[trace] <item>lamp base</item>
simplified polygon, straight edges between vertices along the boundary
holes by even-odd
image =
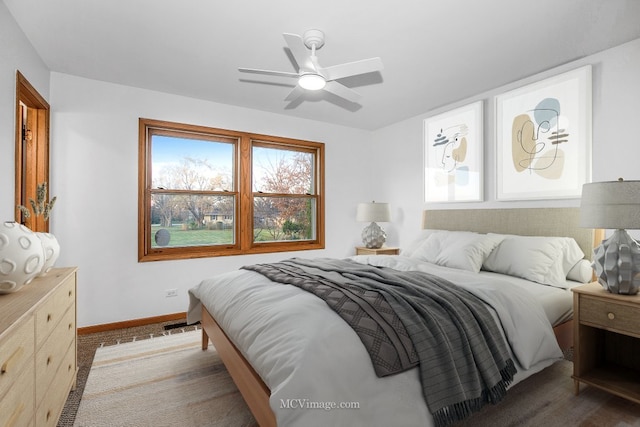
[[[364,244],[366,248],[375,249],[381,248],[386,240],[386,234],[375,222],[371,222],[368,226],[363,229],[362,234],[362,239]]]
[[[594,260],[592,264],[596,274],[598,282],[607,290],[612,293],[631,295],[637,294],[640,287],[640,244],[636,241],[623,229],[617,229],[611,237],[602,241],[601,245],[594,249]]]

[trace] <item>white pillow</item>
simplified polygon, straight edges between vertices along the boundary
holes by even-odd
[[[582,283],[590,283],[593,279],[593,270],[591,266],[591,262],[585,259],[581,259],[571,268],[567,274],[567,279]]]
[[[507,235],[487,258],[482,267],[487,270],[522,278],[539,283],[563,288],[567,287],[566,278],[569,271],[584,255],[574,239],[561,237],[525,236]]]
[[[563,270],[565,274],[565,278],[569,272],[579,261],[584,259],[585,255],[575,240],[572,238],[565,237],[567,238],[557,238],[563,240],[566,245],[563,249]]]
[[[439,265],[454,268],[475,272],[480,270],[485,259],[492,250],[499,244],[503,237],[499,235],[489,235],[471,232],[459,231],[433,231],[427,238],[412,254],[412,258],[419,259]]]
[[[411,257],[417,248],[421,246],[424,242],[432,233],[437,231],[432,229],[421,229],[417,236],[407,247],[402,249],[400,253],[401,255]]]

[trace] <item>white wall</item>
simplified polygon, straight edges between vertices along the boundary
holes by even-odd
[[[14,198],[15,194],[15,115],[16,71],[19,70],[42,96],[48,100],[49,96],[49,71],[16,23],[3,2],[0,2],[0,221],[15,220]]]
[[[386,227],[389,245],[407,246],[420,226],[423,209],[489,208],[504,208],[538,206],[579,206],[579,199],[532,201],[496,201],[495,122],[495,95],[589,64],[592,64],[592,181],[616,180],[619,176],[629,180],[640,180],[640,139],[637,125],[640,121],[640,38],[633,41],[511,84],[478,95],[387,127],[374,132],[374,143],[378,168],[384,171],[376,182],[383,199],[391,203],[394,220]],[[484,100],[484,189],[485,201],[474,203],[425,204],[423,194],[423,119],[479,100]]]
[[[356,204],[370,197],[370,179],[364,179],[369,173],[367,148],[370,143],[370,132],[213,103],[204,101],[86,79],[59,73],[51,73],[52,122],[54,126],[51,144],[52,168],[52,195],[59,197],[51,218],[51,229],[61,243],[60,266],[75,265],[79,267],[78,326],[85,326],[186,311],[188,303],[187,290],[206,277],[251,263],[281,260],[293,256],[320,256],[343,257],[353,254],[354,245],[358,243],[361,224],[354,221]],[[137,263],[138,120],[142,117],[325,142],[326,224],[326,250],[276,254]],[[164,289],[178,288],[179,298],[165,298]]]
[[[51,221],[51,230],[60,240],[62,251],[58,266],[75,265],[79,267],[79,327],[185,311],[187,304],[186,291],[204,277],[255,262],[275,261],[290,256],[348,256],[360,241],[361,224],[354,221],[356,203],[375,199],[392,203],[393,222],[386,225],[388,244],[403,246],[410,242],[420,226],[421,213],[425,207],[422,194],[422,119],[480,99],[485,99],[485,202],[428,206],[448,208],[474,207],[577,206],[578,200],[499,202],[495,200],[494,122],[493,97],[502,92],[588,64],[593,64],[593,180],[639,179],[640,144],[634,125],[640,112],[640,39],[526,79],[420,115],[372,133],[358,130],[95,81],[57,73],[50,74],[1,1],[0,1],[0,220],[14,219],[14,134],[15,72],[18,68],[51,104],[51,194],[59,197]],[[326,250],[305,252],[144,263],[137,263],[137,135],[138,117],[143,117],[326,142]],[[180,297],[164,298],[163,290],[177,287]]]

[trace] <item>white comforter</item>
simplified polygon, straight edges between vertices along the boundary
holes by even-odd
[[[368,353],[353,330],[319,298],[294,286],[273,283],[258,273],[245,270],[238,270],[205,280],[190,290],[189,324],[201,319],[201,303],[205,306],[262,378],[271,391],[270,404],[279,426],[432,426],[433,422],[423,397],[417,368],[380,379],[375,374]],[[496,277],[488,281],[481,275],[420,262],[401,256],[359,256],[351,258],[359,262],[405,270],[419,270],[438,274],[467,289],[493,306],[495,319],[501,323],[518,370],[513,384],[561,359],[562,355],[543,309],[528,293]]]

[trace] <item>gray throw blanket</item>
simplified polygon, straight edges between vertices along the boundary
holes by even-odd
[[[443,426],[461,421],[487,403],[497,403],[503,398],[516,370],[496,322],[483,302],[469,292],[435,275],[413,271],[406,272],[360,264],[349,260],[325,259],[292,259],[278,263],[251,265],[242,268],[255,271],[275,282],[291,284],[311,292],[325,300],[358,334],[369,353],[378,375],[389,375],[419,364],[423,394],[436,425]]]

